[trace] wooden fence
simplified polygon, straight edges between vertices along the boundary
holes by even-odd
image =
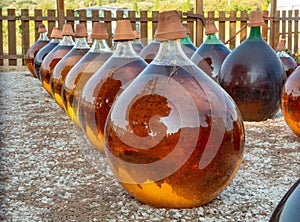
[[[9,66],[26,65],[25,55],[30,46],[35,42],[39,35],[37,31],[39,24],[44,23],[48,28],[48,32],[51,33],[53,27],[57,24],[58,18],[56,14],[56,10],[47,10],[44,16],[42,10],[36,9],[31,15],[28,9],[21,9],[20,12],[13,9],[7,9],[5,12],[0,8],[0,66]],[[238,11],[232,11],[228,13],[221,11],[217,13],[210,11],[200,15],[192,13],[179,13],[184,23],[188,23],[191,31],[190,37],[197,47],[202,43],[205,38],[203,20],[214,20],[219,30],[218,37],[227,44],[229,48],[233,49],[239,44],[246,39],[249,33],[249,28],[245,28],[248,21],[248,15],[246,11],[236,12]],[[299,10],[293,11],[278,11],[276,16],[270,17],[268,11],[263,12],[266,23],[262,28],[262,35],[266,40],[274,49],[281,38],[285,38],[287,43],[287,47],[293,54],[299,54]],[[110,11],[104,11],[104,16],[100,18],[98,10],[92,11],[92,17],[87,17],[86,11],[78,11],[78,14],[73,10],[66,10],[65,21],[73,25],[77,22],[82,22],[86,24],[90,22],[104,21],[107,25],[108,32],[110,37],[108,40],[110,46],[112,43],[111,35],[112,31],[112,22],[123,18],[123,11],[117,11],[116,17],[113,17]],[[131,21],[134,29],[138,21],[141,35],[141,39],[144,45],[151,41],[157,26],[159,12],[155,11],[150,12],[146,11],[140,11],[138,17],[134,11],[129,11],[128,17]]]

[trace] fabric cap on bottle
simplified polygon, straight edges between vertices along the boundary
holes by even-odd
[[[53,38],[61,39],[63,36],[62,37],[62,32],[60,28],[56,27],[55,26],[52,30],[50,37]]]
[[[206,35],[213,34],[217,33],[218,31],[218,30],[214,22],[215,21],[206,21],[205,28],[205,33]]]
[[[286,49],[285,44],[285,39],[282,39],[278,44],[276,48],[276,50],[280,51],[284,51]]]
[[[157,41],[176,40],[176,39],[185,38],[186,36],[186,31],[177,12],[178,11],[173,10],[169,11],[161,12],[159,15],[157,29],[154,36]]]
[[[107,32],[106,25],[104,22],[95,22],[93,26],[93,29],[91,34],[91,38],[94,39],[108,39],[109,36]]]
[[[250,16],[248,26],[251,27],[256,27],[261,26],[265,24],[262,14],[262,12],[260,11],[252,11],[250,14]]]
[[[64,36],[73,36],[74,34],[73,29],[71,25],[72,24],[64,24],[62,32],[63,37]]]
[[[78,38],[84,37],[88,37],[88,35],[86,27],[84,23],[78,23],[80,24],[76,24],[75,35],[75,37],[80,37]]]
[[[44,24],[39,24],[38,29],[38,33],[43,33],[47,32],[47,30]]]
[[[118,20],[117,23],[115,32],[114,36],[114,40],[116,41],[121,40],[134,40],[135,36],[133,32],[132,26],[129,20]]]

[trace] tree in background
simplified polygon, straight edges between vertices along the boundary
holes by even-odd
[[[136,10],[136,13],[139,13],[139,10],[137,0],[134,0],[132,8],[135,12]]]
[[[154,0],[153,11],[158,11],[159,5],[159,0]]]
[[[190,0],[186,0],[183,6],[183,10],[181,10],[185,12],[192,11],[194,7],[193,8],[193,4],[191,4]]]

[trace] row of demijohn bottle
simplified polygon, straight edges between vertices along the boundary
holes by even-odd
[[[39,29],[40,37],[28,51],[28,67],[32,74],[40,80],[44,88],[97,149],[105,153],[108,162],[116,178],[128,192],[142,202],[159,207],[183,208],[200,206],[214,199],[230,182],[238,170],[243,157],[245,135],[243,121],[261,121],[273,117],[279,109],[282,100],[282,112],[286,121],[296,134],[300,135],[296,124],[300,119],[298,98],[300,85],[299,77],[300,71],[291,60],[288,66],[283,65],[285,60],[292,59],[283,48],[278,48],[278,54],[261,38],[260,27],[265,23],[260,11],[252,11],[248,25],[251,27],[250,36],[232,52],[216,37],[217,29],[213,22],[206,22],[207,38],[198,48],[194,46],[189,37],[187,27],[182,24],[176,11],[166,11],[159,14],[159,20],[153,41],[144,47],[139,40],[138,33],[133,31],[129,20],[119,20],[113,37],[116,45],[113,51],[108,47],[105,23],[99,22],[94,23],[92,34],[93,43],[90,47],[87,41],[88,34],[84,24],[77,24],[74,35],[71,25],[65,24],[61,33],[57,27],[53,29],[50,42],[43,26]]]

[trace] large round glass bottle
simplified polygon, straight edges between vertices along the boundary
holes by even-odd
[[[160,43],[158,42],[154,39],[155,40],[153,40],[143,48],[139,54],[141,58],[143,58],[147,63],[151,63],[155,56],[156,56],[159,49]]]
[[[289,77],[285,83],[282,91],[281,102],[281,110],[286,123],[293,132],[299,137],[300,137],[300,124],[299,126],[300,118],[300,67],[298,67]]]
[[[50,36],[51,37],[51,41],[40,50],[39,51],[36,55],[34,61],[34,68],[37,78],[41,80],[40,73],[40,67],[42,63],[43,60],[48,53],[59,44],[61,39],[63,38],[62,33],[60,29],[56,27],[54,27]]]
[[[292,72],[297,68],[297,64],[293,58],[288,54],[285,45],[285,39],[282,39],[278,44],[276,48],[276,53],[279,57],[282,63],[287,76],[288,78]]]
[[[88,33],[87,32],[85,24],[81,23],[76,25],[75,36],[75,44],[73,48],[58,62],[54,69],[50,79],[50,87],[52,95],[56,102],[61,108],[65,110],[64,103],[63,105],[62,98],[62,87],[64,83],[65,79],[71,68],[75,66],[78,61],[88,52],[90,48],[87,42]]]
[[[181,47],[182,45],[183,50],[189,59],[190,58],[191,58],[194,53],[197,49],[197,48],[193,43],[190,38],[190,29],[188,25],[189,24],[184,23],[183,25],[186,31],[186,37],[180,39]]]
[[[176,11],[167,11],[159,14],[158,30],[155,37],[161,44],[158,54],[152,62],[119,96],[115,102],[108,116],[105,129],[105,151],[107,160],[114,174],[124,188],[132,195],[142,202],[159,207],[176,208],[196,207],[209,202],[225,189],[236,173],[242,160],[244,141],[244,130],[242,118],[234,102],[224,90],[203,72],[186,56],[181,47],[180,40],[186,33]]]
[[[101,22],[96,22],[93,26],[91,37],[93,39],[93,43],[88,53],[83,56],[74,67],[70,70],[65,79],[62,90],[62,97],[64,106],[68,115],[73,122],[80,128],[80,124],[78,116],[78,107],[79,99],[85,85],[92,75],[109,59],[112,54],[112,52],[107,43],[106,40],[108,36],[106,28],[105,23]]]
[[[117,44],[114,53],[106,62],[88,81],[84,87],[79,103],[79,109],[78,113],[81,126],[87,137],[92,144],[101,151],[104,151],[103,145],[104,127],[108,113],[117,95],[121,93],[124,89],[147,65],[147,64],[142,58],[137,55],[132,46],[132,40],[135,38],[129,20],[118,20],[116,30],[114,37],[114,40]]]
[[[249,37],[229,54],[224,61],[221,67],[219,78],[220,85],[228,92],[237,104],[245,121],[262,121],[272,117],[276,114],[280,106],[280,100],[282,87],[286,79],[286,75],[284,71],[280,60],[273,49],[264,41],[261,35],[261,31],[260,26],[265,24],[260,11],[253,11],[250,16],[250,20],[248,24],[251,28]]]
[[[31,72],[32,76],[37,77],[37,76],[34,69],[34,61],[35,57],[39,50],[49,43],[50,41],[47,35],[47,31],[45,26],[42,24],[40,24],[38,28],[39,37],[35,43],[29,48],[26,54],[27,64],[29,71]]]
[[[224,45],[218,38],[216,34],[218,31],[213,21],[207,21],[206,24],[205,28],[206,28],[205,32],[207,36],[206,39],[199,47],[191,58],[192,61],[202,70],[214,80],[218,83],[218,78],[220,70],[221,67],[225,58],[230,54],[231,50]]]
[[[270,222],[300,222],[300,179],[298,179],[281,200],[276,208],[273,213],[270,219]]]
[[[73,48],[75,44],[72,38],[73,34],[74,35],[71,24],[64,24],[62,32],[63,38],[61,42],[54,48],[53,48],[43,60],[40,69],[40,75],[43,86],[46,91],[52,96],[51,90],[50,87],[50,79],[53,71],[58,62]]]

